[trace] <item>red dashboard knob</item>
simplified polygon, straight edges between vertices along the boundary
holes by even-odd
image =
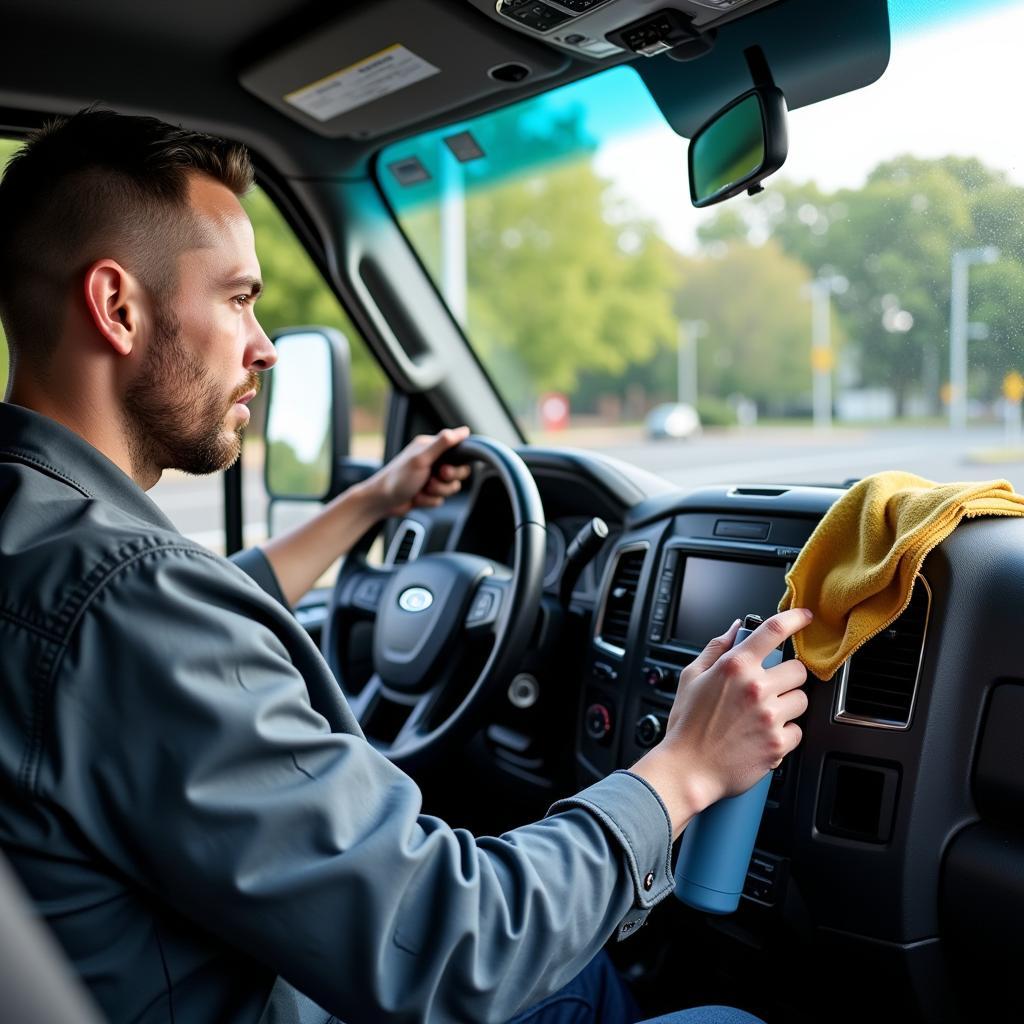
[[[612,726],[611,712],[604,704],[594,703],[587,708],[585,715],[585,728],[588,736],[597,741],[603,740],[610,734]]]

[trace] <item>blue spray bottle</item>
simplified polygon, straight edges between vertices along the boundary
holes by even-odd
[[[733,913],[738,906],[773,774],[769,772],[747,792],[718,801],[693,818],[684,831],[675,870],[675,894],[679,900],[701,911],[719,914]],[[764,621],[758,615],[746,615],[733,643],[739,643]],[[763,667],[769,668],[780,663],[783,656],[781,648],[776,648],[763,660]]]

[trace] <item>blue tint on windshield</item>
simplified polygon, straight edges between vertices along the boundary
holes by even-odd
[[[939,25],[950,20],[977,15],[1018,4],[1021,0],[889,0],[890,23],[894,36],[910,34]]]
[[[667,125],[663,116],[637,73],[631,67],[619,67],[505,108],[395,143],[382,150],[377,167],[378,179],[398,215],[427,203],[437,203],[454,177],[467,193],[595,152],[601,143]],[[467,131],[484,156],[458,165],[444,140]],[[412,183],[401,185],[392,167],[413,168]]]
[[[593,153],[604,142],[666,126],[666,121],[634,68],[620,66],[511,106],[391,144],[382,151],[377,168],[378,178],[397,215],[439,201],[454,187],[467,193]],[[906,37],[948,21],[1020,3],[1022,0],[888,0],[893,34]],[[443,139],[468,131],[485,155],[459,165]],[[404,165],[411,172],[400,181],[391,168]]]

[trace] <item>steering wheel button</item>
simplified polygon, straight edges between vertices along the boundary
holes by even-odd
[[[483,620],[492,612],[494,605],[494,593],[488,590],[483,590],[474,599],[467,621],[478,622]]]
[[[379,602],[382,593],[384,581],[375,579],[364,579],[357,587],[354,596],[354,601],[365,608],[373,610]]]

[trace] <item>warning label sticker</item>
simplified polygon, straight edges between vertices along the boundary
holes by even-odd
[[[286,101],[319,121],[324,122],[438,73],[441,70],[398,43],[287,95]]]

